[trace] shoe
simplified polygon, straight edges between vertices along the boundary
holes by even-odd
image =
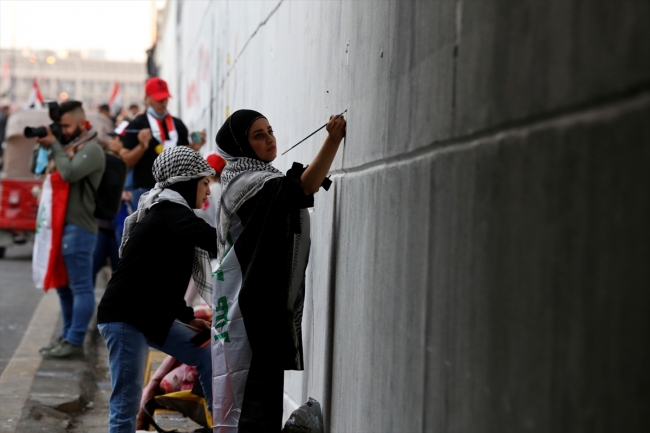
[[[50,350],[42,352],[41,355],[46,359],[63,359],[84,358],[84,351],[83,346],[75,346],[71,344],[68,341],[64,340],[58,345]]]
[[[53,340],[49,346],[43,347],[39,349],[39,353],[41,353],[41,354],[47,351],[49,351],[53,349],[64,341],[63,336],[62,338],[61,336],[54,340]]]

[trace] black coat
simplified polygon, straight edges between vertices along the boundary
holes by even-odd
[[[302,370],[303,360],[302,340],[294,341],[291,329],[295,318],[293,311],[288,311],[288,299],[293,263],[294,234],[300,233],[300,210],[312,207],[314,203],[314,195],[305,195],[300,184],[300,177],[305,168],[297,164],[285,177],[268,180],[260,191],[241,206],[237,214],[244,228],[233,246],[241,268],[242,283],[238,301],[252,353],[250,368],[247,376],[238,431],[242,433],[279,431],[275,428],[281,424],[283,393],[284,370]],[[301,276],[304,285],[304,272]]]
[[[181,205],[170,202],[163,202],[153,206],[148,214],[136,225],[124,250],[122,259],[108,284],[106,291],[98,307],[98,323],[123,322],[131,324],[160,346],[164,343],[174,319],[187,323],[194,319],[193,309],[185,305],[184,296],[190,280],[195,246],[202,248],[212,255],[217,255],[216,230],[194,214],[191,210]]]

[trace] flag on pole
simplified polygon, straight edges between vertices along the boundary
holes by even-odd
[[[114,116],[117,114],[117,110],[123,105],[122,100],[120,86],[119,82],[115,81],[109,100],[108,104],[112,115]]]
[[[9,61],[5,61],[3,65],[2,72],[2,76],[0,84],[0,98],[4,99],[8,97],[11,89],[11,66]]]
[[[32,88],[30,92],[29,99],[27,106],[30,108],[42,108],[44,100],[39,87],[37,78],[35,76],[33,79]]]
[[[115,128],[114,132],[120,136],[124,137],[126,129],[130,122],[126,120],[124,120]]]

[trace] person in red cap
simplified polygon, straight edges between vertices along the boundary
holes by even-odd
[[[222,157],[215,153],[212,153],[206,156],[206,160],[208,163],[218,174],[214,177],[220,182],[220,176],[222,171],[226,164],[226,161]]]
[[[215,153],[211,153],[206,156],[207,163],[214,169],[216,173],[210,180],[210,189],[211,193],[201,209],[195,210],[195,213],[213,227],[216,227],[217,210],[221,195],[221,173],[227,162],[222,157]]]
[[[136,116],[127,126],[123,141],[124,147],[121,154],[129,168],[133,168],[132,207],[136,209],[140,196],[154,187],[156,183],[152,173],[153,162],[164,149],[181,145],[190,146],[188,130],[184,123],[179,119],[171,116],[167,110],[168,100],[171,96],[166,81],[158,77],[152,77],[145,84],[145,103],[148,108],[145,113]]]

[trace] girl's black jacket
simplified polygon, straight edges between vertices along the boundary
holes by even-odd
[[[193,309],[185,305],[184,296],[190,280],[195,246],[202,248],[213,256],[217,254],[216,230],[186,207],[166,201],[153,206],[147,215],[134,228],[117,269],[113,274],[98,308],[98,323],[123,322],[133,325],[145,335],[159,345],[163,345],[174,319],[187,323],[194,319]]]

